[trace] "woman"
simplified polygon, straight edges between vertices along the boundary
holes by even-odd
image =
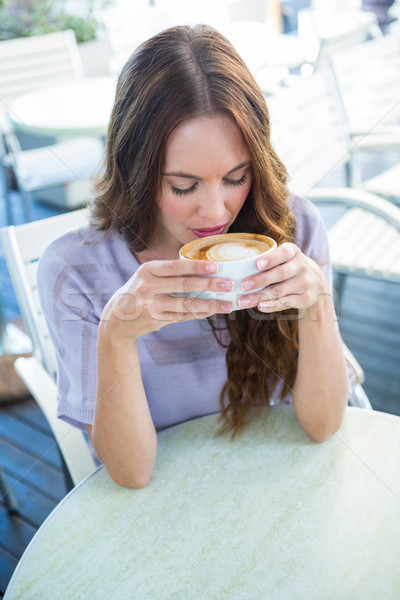
[[[329,256],[325,231],[317,210],[305,199],[289,197],[284,167],[270,145],[268,112],[263,96],[247,68],[227,39],[208,26],[171,28],[148,40],[130,57],[120,76],[107,137],[105,169],[97,185],[90,229],[62,237],[47,249],[38,268],[41,300],[58,357],[59,415],[77,426],[85,425],[96,453],[116,482],[127,487],[143,487],[150,480],[156,456],[157,430],[191,418],[221,410],[224,427],[236,435],[253,406],[267,405],[277,400],[292,401],[299,423],[314,441],[323,441],[339,428],[347,400],[348,379],[331,297]],[[215,264],[204,261],[178,261],[179,247],[194,238],[228,231],[264,233],[276,239],[279,247],[258,263],[259,274],[241,282],[244,291],[269,286],[242,299],[242,310],[233,312],[229,302],[175,296],[177,292],[209,289],[230,289],[231,281],[216,277],[204,279],[204,275],[217,271]]]

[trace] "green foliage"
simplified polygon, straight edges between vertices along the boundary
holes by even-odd
[[[111,0],[80,0],[79,5],[79,14],[73,14],[66,8],[67,0],[0,0],[0,40],[44,34],[69,29],[73,30],[78,43],[88,41],[95,38],[96,32],[101,28],[101,23],[97,16],[101,9],[110,4]]]

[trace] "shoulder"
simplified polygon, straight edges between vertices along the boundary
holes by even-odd
[[[319,211],[312,202],[305,198],[296,196],[291,196],[288,201],[289,207],[296,220],[295,242],[305,255],[313,259],[320,267],[331,289],[332,287],[332,270],[331,266],[328,236],[323,219]]]
[[[297,245],[307,254],[313,254],[328,253],[328,241],[326,228],[321,215],[316,206],[307,198],[291,195],[288,200],[288,205],[295,218],[296,224],[295,236]]]
[[[56,239],[47,246],[39,261],[38,274],[39,279],[46,275],[54,276],[61,272],[65,273],[78,271],[82,272],[91,270],[105,273],[110,270],[110,265],[119,265],[127,267],[127,272],[132,272],[136,265],[136,260],[121,238],[116,232],[106,233],[94,231],[90,226],[65,233]]]
[[[59,294],[63,288],[85,290],[95,289],[99,286],[114,291],[123,285],[136,270],[139,266],[135,258],[119,235],[115,232],[105,234],[86,227],[66,233],[55,240],[45,249],[39,261],[37,278],[39,292],[42,302],[55,291]]]
[[[323,222],[321,215],[317,207],[307,198],[294,195],[290,195],[288,199],[288,205],[295,218],[296,222],[297,228],[304,228],[309,229],[316,226],[320,226]]]
[[[39,266],[48,265],[53,263],[64,267],[68,265],[79,264],[86,260],[94,259],[100,255],[108,253],[112,245],[118,244],[119,241],[115,235],[105,235],[95,232],[88,227],[75,230],[66,233],[56,239],[47,246],[40,259]]]

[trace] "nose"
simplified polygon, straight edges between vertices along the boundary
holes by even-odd
[[[205,190],[198,208],[199,215],[214,224],[221,224],[226,216],[225,197],[224,191],[218,186],[214,188]]]

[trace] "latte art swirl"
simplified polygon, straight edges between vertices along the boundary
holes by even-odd
[[[243,241],[237,240],[237,241],[217,243],[210,246],[206,251],[205,256],[207,260],[212,261],[238,260],[247,258],[261,254],[266,251],[265,244],[261,243],[250,244]]]
[[[197,239],[187,244],[181,248],[180,253],[183,258],[194,260],[223,261],[239,261],[248,259],[262,254],[270,250],[274,242],[269,238],[260,234],[248,234],[232,233],[230,234],[224,234]]]

